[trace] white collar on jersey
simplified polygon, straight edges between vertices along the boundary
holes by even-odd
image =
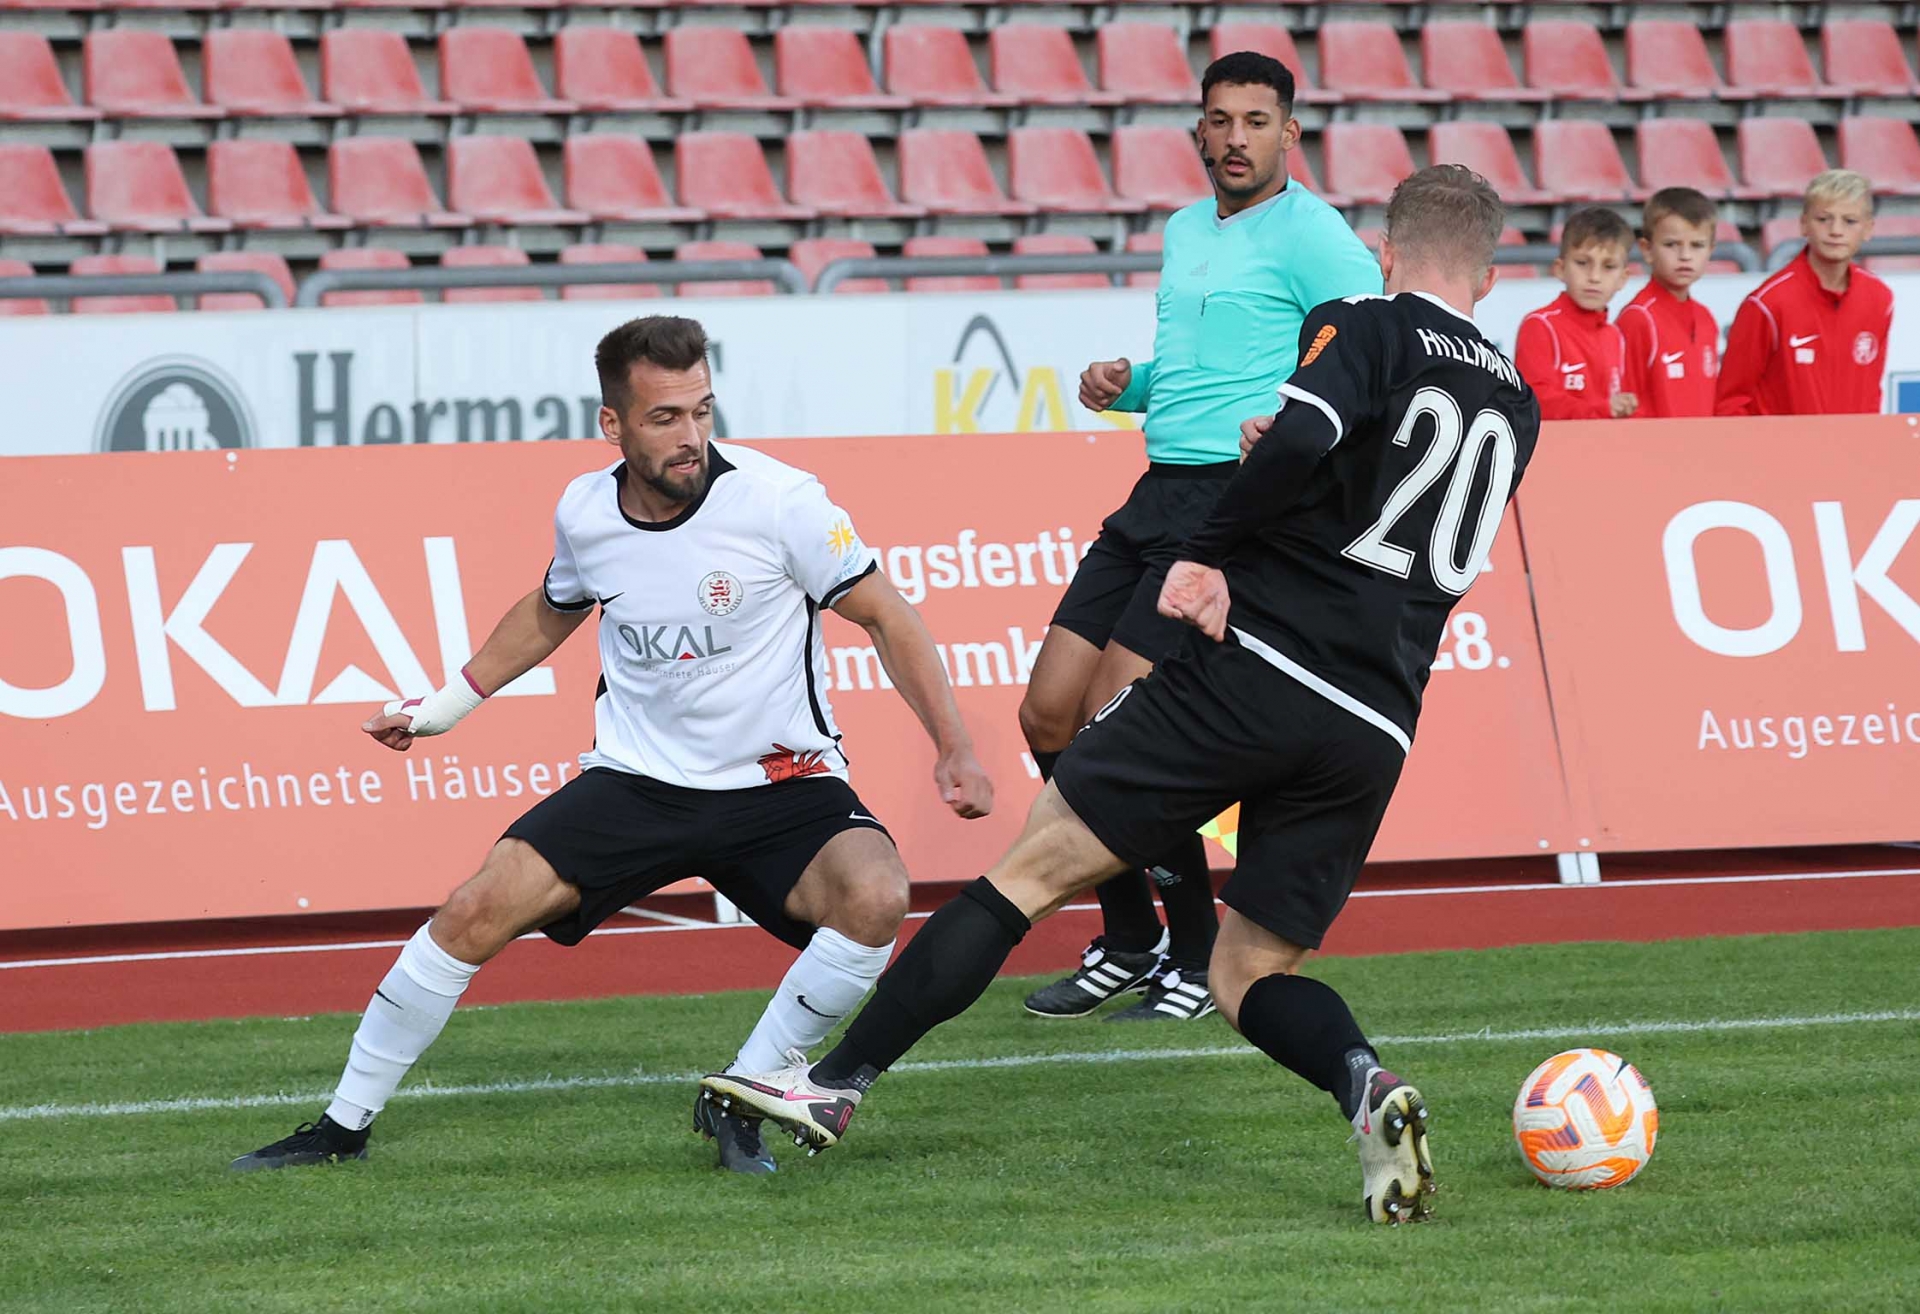
[[[1470,324],[1477,325],[1471,316],[1463,313],[1440,297],[1430,293],[1416,290],[1408,294],[1422,299],[1456,317]]]

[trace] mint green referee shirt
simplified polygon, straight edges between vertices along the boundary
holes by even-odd
[[[1111,409],[1144,414],[1147,457],[1154,463],[1199,464],[1238,460],[1240,422],[1278,409],[1277,389],[1296,369],[1300,328],[1309,310],[1327,301],[1383,291],[1380,266],[1338,211],[1297,183],[1291,183],[1277,196],[1223,220],[1212,196],[1174,213],[1166,223],[1153,360],[1133,363],[1130,383]]]

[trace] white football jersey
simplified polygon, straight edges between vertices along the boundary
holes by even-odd
[[[710,483],[704,496],[671,521],[650,524],[628,518],[619,501],[625,462],[574,479],[555,509],[555,552],[543,586],[548,605],[565,612],[600,606],[599,643],[603,674],[596,702],[596,744],[579,758],[583,768],[608,767],[684,787],[714,790],[747,788],[808,775],[845,775],[847,763],[825,691],[825,655],[818,613],[878,567],[877,559],[815,477],[749,448],[709,443]]]

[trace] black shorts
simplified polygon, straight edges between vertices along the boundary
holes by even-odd
[[[1227,905],[1290,943],[1317,949],[1358,878],[1400,774],[1405,754],[1396,740],[1268,663],[1229,636],[1221,645],[1195,633],[1177,653],[1116,696],[1076,738],[1057,763],[1052,780],[1075,813],[1107,848],[1131,866],[1145,866],[1235,802],[1241,803],[1236,868],[1220,894]]]
[[[886,830],[861,803],[850,785],[836,777],[801,779],[730,791],[689,789],[610,769],[593,767],[524,813],[503,835],[529,843],[583,897],[576,911],[540,929],[559,945],[577,945],[598,923],[644,896],[685,878],[703,877],[761,927],[790,945],[804,948],[815,928],[787,917],[783,904],[810,862],[833,836],[850,829]]]
[[[1104,521],[1101,531],[1067,588],[1051,621],[1102,649],[1111,641],[1150,661],[1156,661],[1178,649],[1186,626],[1158,613],[1157,604],[1162,583],[1182,544],[1205,520],[1238,467],[1238,461],[1200,465],[1152,464],[1134,487],[1125,503]]]

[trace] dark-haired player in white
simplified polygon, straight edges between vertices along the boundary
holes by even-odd
[[[793,1061],[853,1008],[885,966],[908,905],[907,873],[886,830],[846,783],[847,762],[825,693],[820,611],[829,607],[868,630],[891,680],[936,744],[935,780],[943,801],[963,818],[985,816],[993,801],[929,633],[816,478],[752,449],[711,443],[714,401],[703,329],[693,320],[657,315],[620,325],[598,344],[602,433],[623,459],[570,482],[554,515],[554,553],[543,584],[512,607],[456,681],[426,698],[393,703],[362,728],[393,750],[450,729],[490,694],[548,658],[597,605],[603,678],[595,700],[595,740],[577,776],[515,821],[472,876],[411,939],[367,1006],[333,1102],[317,1122],[233,1162],[239,1171],[365,1158],[369,1125],[440,1030],[475,972],[516,937],[536,928],[561,945],[578,944],[601,920],[680,878],[705,877],[767,931],[803,950],[734,1062],[751,1071]],[[773,1172],[756,1119],[727,1114],[696,1101],[696,1128],[719,1141],[721,1165],[740,1172]]]
[[[1029,926],[1111,872],[1137,864],[1233,802],[1242,803],[1238,866],[1221,894],[1228,909],[1212,955],[1210,983],[1221,1014],[1259,1049],[1337,1099],[1359,1142],[1366,1214],[1379,1223],[1425,1216],[1432,1179],[1421,1094],[1381,1064],[1342,998],[1323,982],[1295,974],[1341,910],[1371,846],[1413,737],[1425,684],[1450,612],[1478,575],[1538,436],[1539,405],[1509,360],[1472,323],[1472,306],[1488,292],[1505,207],[1483,178],[1459,166],[1434,166],[1405,179],[1392,195],[1380,254],[1389,295],[1328,302],[1308,315],[1279,415],[1243,426],[1251,450],[1209,519],[1186,543],[1161,590],[1160,609],[1197,628],[1180,651],[1113,698],[1066,750],[1011,853],[928,920],[832,1051],[817,1064],[760,1074],[715,1074],[702,1083],[721,1100],[774,1118],[817,1149],[837,1143],[869,1086],[931,1028],[962,1011],[984,991]]]

